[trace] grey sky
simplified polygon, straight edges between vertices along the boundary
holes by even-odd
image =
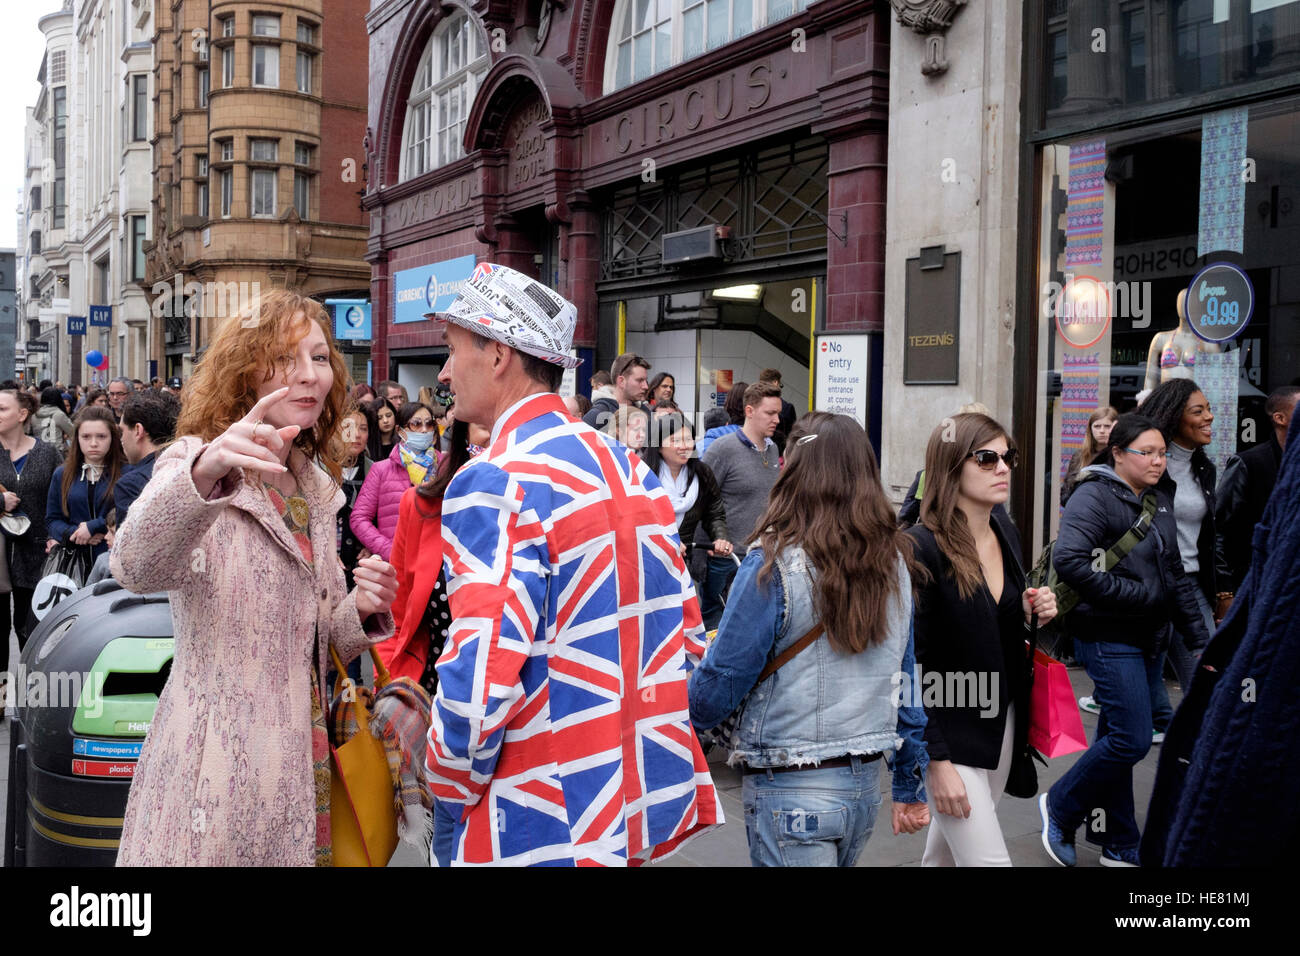
[[[36,78],[44,48],[42,36],[37,26],[39,18],[62,7],[60,0],[0,0],[0,103],[0,248],[15,248],[17,235],[17,212],[24,175],[24,130],[26,109],[34,104],[40,89]]]

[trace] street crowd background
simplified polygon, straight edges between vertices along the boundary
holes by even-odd
[[[674,402],[675,376],[629,353],[591,379],[592,399],[556,395],[577,318],[571,302],[511,269],[482,263],[443,318],[450,357],[435,389],[350,383],[320,304],[291,292],[273,292],[225,324],[190,382],[113,380],[106,390],[0,382],[0,475],[6,520],[1,629],[27,644],[33,595],[53,553],[80,555],[80,583],[112,575],[133,592],[169,592],[176,634],[175,662],[132,782],[118,864],[332,864],[331,749],[343,676],[361,682],[360,658],[371,645],[393,686],[369,692],[386,737],[400,835],[433,864],[633,864],[661,859],[726,822],[744,829],[752,865],[854,865],[877,827],[882,768],[890,771],[892,833],[926,833],[922,865],[1005,866],[1013,862],[997,811],[1003,795],[1036,800],[1043,859],[1073,867],[1079,830],[1111,866],[1265,863],[1296,847],[1294,821],[1269,829],[1245,803],[1263,793],[1294,807],[1294,706],[1284,692],[1297,667],[1290,555],[1296,541],[1297,452],[1287,443],[1300,386],[1268,396],[1269,441],[1231,461],[1221,477],[1205,454],[1214,411],[1192,378],[1170,380],[1144,395],[1135,413],[1098,408],[1062,491],[1063,516],[1045,577],[1029,564],[1005,506],[1018,454],[1009,431],[976,404],[937,422],[900,511],[887,500],[867,433],[850,417],[814,411],[798,417],[773,369],[735,387],[699,428]],[[1094,688],[1078,704],[1098,720],[1085,752],[1041,793],[1033,748],[1035,647],[1083,667]],[[716,747],[742,775],[743,819],[727,819],[707,758]],[[1154,746],[1165,748],[1142,832],[1132,772]],[[918,691],[927,672],[950,690],[928,698]],[[1181,691],[1176,713],[1166,686],[1166,661]],[[202,570],[182,558],[201,549]]]

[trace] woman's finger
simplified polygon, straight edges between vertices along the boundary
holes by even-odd
[[[262,421],[270,407],[284,398],[290,390],[290,386],[284,386],[272,392],[258,400],[242,420],[244,424],[249,424]]]

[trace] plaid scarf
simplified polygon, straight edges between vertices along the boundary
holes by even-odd
[[[427,692],[408,676],[394,679],[376,693],[365,687],[357,687],[356,701],[345,701],[340,693],[331,709],[331,729],[334,746],[339,747],[358,731],[355,707],[362,706],[369,710],[371,732],[383,743],[393,783],[399,837],[421,850],[427,864],[432,836],[432,795],[427,783],[423,756],[431,718],[431,701]]]

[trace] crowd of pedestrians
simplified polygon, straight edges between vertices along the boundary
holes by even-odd
[[[1256,604],[1251,534],[1279,477],[1300,387],[1270,395],[1268,441],[1230,461],[1220,481],[1207,453],[1214,413],[1195,381],[1177,378],[1153,390],[1135,413],[1098,407],[1062,479],[1060,528],[1050,562],[1076,601],[1058,608],[1059,587],[1032,586],[1008,503],[1019,452],[1009,431],[977,404],[937,423],[898,515],[889,503],[867,432],[850,417],[815,411],[798,417],[775,368],[734,386],[701,427],[678,405],[675,376],[629,351],[591,378],[591,399],[555,395],[571,354],[576,308],[551,290],[506,267],[481,264],[445,313],[446,367],[413,399],[398,381],[352,385],[320,304],[288,290],[258,301],[258,321],[224,324],[188,384],[112,380],[104,390],[0,384],[0,483],[5,515],[27,519],[25,534],[5,533],[0,626],[30,636],[32,596],[48,552],[62,546],[100,555],[89,581],[110,574],[131,591],[169,591],[176,637],[174,664],[131,784],[119,864],[331,864],[329,719],[335,655],[355,681],[368,646],[391,675],[424,688],[426,744],[404,758],[417,764],[427,827],[414,827],[434,865],[495,863],[632,865],[659,859],[725,820],[705,755],[717,745],[743,773],[744,825],[753,865],[854,865],[876,826],[882,766],[891,772],[893,833],[927,831],[923,866],[1010,866],[997,812],[1002,797],[1036,798],[1047,858],[1071,867],[1080,827],[1108,866],[1163,862],[1180,831],[1178,797],[1188,770],[1162,768],[1154,830],[1143,841],[1134,804],[1133,768],[1165,734],[1194,773],[1210,682],[1250,643],[1245,623],[1211,641],[1241,590]],[[1029,736],[1037,630],[1061,631],[1095,687],[1081,705],[1099,714],[1095,740],[1054,785],[1040,793]],[[1163,676],[1167,661],[1197,716],[1174,715]]]

